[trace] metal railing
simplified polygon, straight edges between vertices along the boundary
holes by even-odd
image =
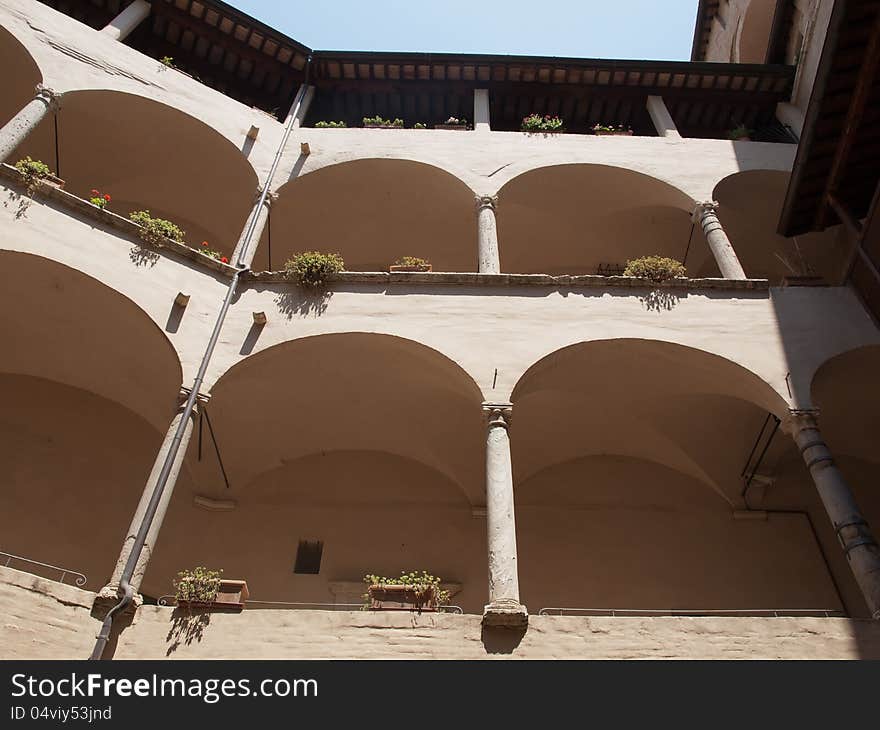
[[[341,611],[360,610],[364,608],[364,603],[319,603],[272,601],[264,601],[249,599],[244,604],[245,609],[257,610],[271,608],[286,608],[294,610],[331,610]],[[160,597],[157,601],[157,605],[165,607],[176,606],[176,596],[168,594]],[[463,609],[455,605],[444,605],[438,607],[438,612],[458,614],[463,614]]]
[[[66,576],[74,576],[74,585],[81,587],[86,584],[87,578],[83,573],[19,556],[0,551],[0,558],[3,562],[4,567],[10,567],[11,561],[19,561],[31,565],[49,569],[60,573],[60,578],[56,579],[45,576],[30,570],[24,571],[51,580],[57,580],[57,582],[64,583]]]
[[[724,616],[737,617],[741,616],[756,617],[847,617],[846,613],[840,610],[826,609],[625,609],[603,608],[578,608],[549,607],[540,609],[539,616],[563,616],[567,615],[600,616],[680,616],[701,617]]]

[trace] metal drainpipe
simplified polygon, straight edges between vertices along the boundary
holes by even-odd
[[[305,77],[290,110],[286,127],[255,210],[257,214],[252,216],[236,264],[237,269],[230,283],[183,412],[143,518],[130,554],[120,579],[119,588],[123,593],[121,600],[107,612],[89,660],[98,660],[102,658],[111,633],[114,618],[131,604],[135,593],[130,582],[135,570],[181,443],[187,422],[191,417],[203,380],[242,274],[248,270],[247,266],[243,263],[252,241],[260,211],[265,202],[271,184],[290,136],[308,87],[309,74],[312,57],[308,56]]]

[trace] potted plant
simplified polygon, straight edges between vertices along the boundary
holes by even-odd
[[[344,268],[344,261],[338,253],[326,253],[314,251],[308,251],[295,254],[285,265],[285,270],[288,278],[303,286],[318,288],[325,283],[327,277],[341,272]]]
[[[444,123],[440,124],[434,125],[435,129],[453,130],[462,131],[468,131],[468,126],[465,118],[459,118],[451,115]]]
[[[427,125],[425,123],[421,122],[417,122],[413,125],[413,129],[427,129]]]
[[[111,196],[108,194],[102,194],[98,189],[91,189],[90,198],[89,202],[93,205],[101,209],[105,209],[107,205],[111,202]]]
[[[364,128],[393,129],[400,129],[404,128],[404,123],[402,119],[396,118],[392,120],[385,119],[378,115],[374,117],[365,117],[362,119]]]
[[[164,219],[153,217],[148,210],[132,212],[129,216],[130,220],[139,226],[138,234],[143,241],[154,245],[161,244],[165,238],[179,243],[184,243],[185,232],[172,222]]]
[[[317,121],[314,126],[316,128],[346,128],[347,124],[343,121]]]
[[[647,256],[627,261],[623,276],[641,278],[658,283],[675,278],[686,277],[687,273],[685,266],[680,262],[672,258],[657,256]]]
[[[563,122],[558,116],[552,115],[547,115],[541,116],[540,114],[532,113],[523,118],[521,125],[521,131],[531,133],[539,132],[544,133],[560,133],[565,132]]]
[[[221,579],[222,571],[209,570],[203,567],[198,567],[193,569],[179,572],[174,584],[177,606],[186,608],[221,609],[243,609],[249,596],[246,581]]]
[[[64,189],[65,181],[54,175],[46,164],[39,160],[33,160],[29,155],[15,163],[15,169],[23,176],[29,194],[33,194],[37,190],[41,183],[45,183],[58,189]]]
[[[728,138],[733,141],[749,141],[751,132],[744,124],[740,124],[728,133]]]
[[[203,241],[199,250],[200,253],[211,258],[219,261],[224,264],[230,263],[228,257],[215,250],[211,249],[208,241]]]
[[[368,589],[364,596],[364,609],[369,610],[427,611],[434,612],[449,599],[449,592],[441,589],[441,579],[423,571],[415,571],[407,573],[403,571],[398,578],[390,578],[371,574],[367,574],[364,579]]]
[[[632,129],[623,125],[605,125],[596,123],[591,129],[594,135],[603,136],[632,136],[633,133]]]
[[[390,272],[432,272],[432,265],[424,258],[408,256],[403,256],[388,268]]]

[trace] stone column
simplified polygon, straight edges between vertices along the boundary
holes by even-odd
[[[835,464],[831,453],[823,439],[817,423],[817,411],[792,410],[789,427],[810,472],[815,485],[869,609],[872,618],[880,620],[880,548],[863,516],[847,483]]]
[[[185,408],[186,395],[181,392],[181,400],[176,413],[169,426],[127,532],[110,581],[98,594],[98,601],[116,602],[119,582],[160,474]],[[137,593],[147,568],[182,466],[198,412],[198,408],[194,409],[183,433],[183,437],[159,503],[135,570],[130,582],[133,589]],[[137,604],[141,600],[136,598]]]
[[[242,253],[244,253],[244,257],[240,263],[249,268],[256,253],[260,240],[268,222],[270,207],[277,198],[276,194],[270,192],[260,206],[261,191],[259,189],[255,195],[254,204],[231,257],[231,264],[236,265]],[[244,247],[252,221],[256,215],[256,220],[248,249],[244,252]]]
[[[478,229],[478,273],[500,273],[500,262],[496,216],[497,196],[490,196],[485,195],[476,197],[476,202]]]
[[[646,106],[654,126],[659,136],[680,139],[680,135],[674,122],[662,97],[655,95],[648,95],[646,102]]]
[[[151,3],[144,0],[133,0],[133,2],[129,5],[102,29],[101,33],[105,34],[118,41],[122,41],[126,38],[137,28],[139,24],[149,16],[151,11]]]
[[[483,626],[524,627],[528,622],[528,614],[525,606],[520,603],[518,573],[512,468],[508,430],[512,413],[510,404],[484,404],[483,408],[487,421],[486,466],[486,506],[488,546],[489,589],[489,602],[484,609]]]
[[[718,204],[714,202],[697,203],[693,216],[694,221],[700,223],[709,246],[722,275],[726,279],[743,280],[747,279],[733,247],[720,222],[717,215]]]
[[[55,112],[59,108],[61,95],[40,84],[36,88],[36,96],[0,130],[0,162],[4,162],[38,125],[49,111]]]

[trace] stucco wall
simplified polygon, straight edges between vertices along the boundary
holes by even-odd
[[[112,644],[115,659],[187,658],[191,659],[252,658],[320,659],[325,658],[473,659],[494,658],[567,659],[627,658],[880,659],[880,623],[828,618],[705,618],[531,617],[528,631],[521,637],[513,633],[482,633],[478,616],[390,613],[248,610],[240,614],[211,614],[208,621],[184,617],[170,608],[141,607],[134,622]],[[0,659],[86,658],[90,653],[100,624],[88,614],[93,594],[5,568],[0,568]]]

